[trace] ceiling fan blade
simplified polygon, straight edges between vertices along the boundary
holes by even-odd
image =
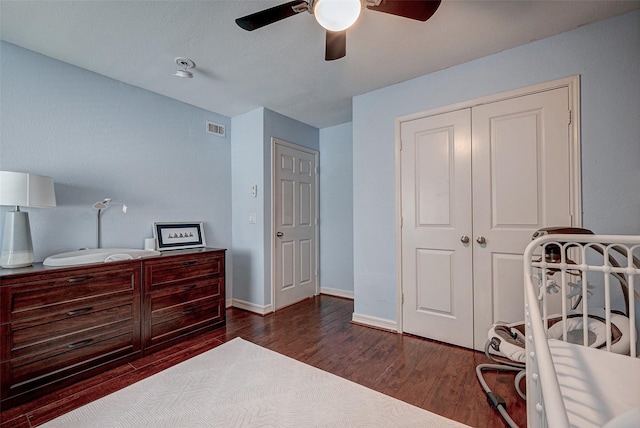
[[[397,15],[403,17],[421,21],[426,21],[434,14],[440,5],[441,0],[382,0],[378,6],[367,6],[368,9],[381,12]]]
[[[325,57],[325,61],[330,61],[340,59],[346,55],[346,31],[333,32],[326,30]]]
[[[308,6],[307,2],[303,0],[290,1],[290,2],[267,9],[239,18],[235,20],[238,26],[248,31],[252,31],[307,10]]]

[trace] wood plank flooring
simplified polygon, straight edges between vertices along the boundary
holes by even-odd
[[[34,427],[60,415],[237,337],[244,339],[430,411],[474,427],[502,427],[506,426],[496,411],[490,408],[475,375],[475,366],[488,361],[482,353],[420,338],[377,330],[350,322],[353,311],[353,301],[323,295],[299,303],[264,317],[237,309],[227,309],[227,328],[206,334],[55,392],[29,403],[0,412],[0,428]],[[490,386],[505,399],[511,416],[519,426],[526,426],[525,403],[517,395],[513,386],[514,375],[487,373],[486,379]]]

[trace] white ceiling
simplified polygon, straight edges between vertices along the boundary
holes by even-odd
[[[580,26],[640,8],[640,1],[573,1],[527,0],[513,1],[445,0],[432,18],[425,23],[365,9],[356,24],[348,32],[346,58],[331,62],[324,62],[324,31],[310,14],[303,13],[251,32],[240,29],[234,22],[236,18],[289,1],[285,0],[134,1],[92,0],[58,1],[22,1],[0,0],[0,35],[3,40],[103,75],[230,117],[250,111],[261,106],[319,128],[351,121],[351,97],[567,31]],[[188,57],[196,63],[194,79],[181,79],[172,75],[176,70],[175,57]]]

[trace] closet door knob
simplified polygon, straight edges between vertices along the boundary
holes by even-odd
[[[460,239],[461,242],[465,244],[469,243],[470,240],[468,236],[467,235],[463,235]]]
[[[278,237],[282,237],[283,235],[283,233],[281,232],[277,232],[276,236]]]
[[[478,236],[476,240],[477,243],[483,245],[481,244],[486,244],[486,240],[485,237],[481,236]]]

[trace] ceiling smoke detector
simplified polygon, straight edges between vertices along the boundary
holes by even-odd
[[[193,73],[187,70],[195,68],[195,63],[191,60],[187,58],[179,57],[174,60],[179,67],[183,68],[178,70],[174,73],[174,76],[185,78],[193,78]]]

